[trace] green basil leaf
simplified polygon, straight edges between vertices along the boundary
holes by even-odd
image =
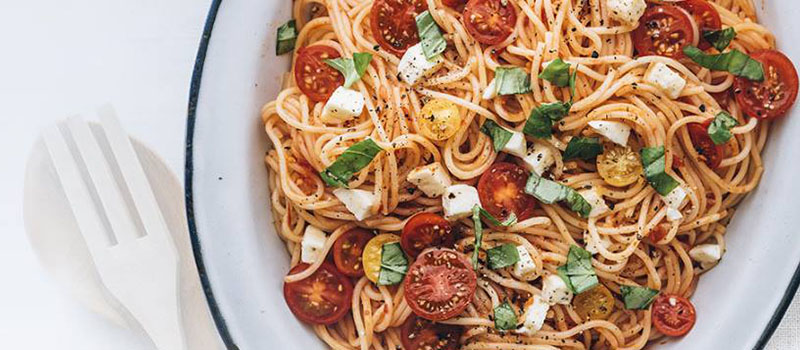
[[[472,257],[473,268],[477,271],[479,266],[479,253],[482,243],[483,229],[481,219],[481,207],[477,205],[473,207],[472,219],[474,224],[475,238],[474,249]]]
[[[375,156],[382,151],[382,148],[376,144],[373,140],[368,138],[351,146],[341,155],[335,160],[333,164],[321,172],[320,175],[324,182],[330,186],[341,187],[346,188],[353,175],[371,163]]]
[[[342,73],[345,78],[344,87],[348,88],[349,87],[363,76],[368,66],[372,59],[372,55],[369,53],[360,53],[353,53],[353,58],[344,58],[326,59],[324,62],[338,71]]]
[[[280,26],[277,30],[276,51],[276,55],[282,55],[289,52],[293,51],[294,49],[298,33],[296,27],[296,20],[291,20],[286,23]]]
[[[482,126],[480,130],[485,134],[490,137],[493,141],[493,147],[495,152],[499,152],[506,145],[513,135],[512,132],[502,127],[492,120],[491,119],[487,119]]]
[[[417,28],[423,52],[429,61],[446,50],[446,42],[439,27],[428,10],[427,10],[417,15],[415,19]]]
[[[571,281],[568,274],[567,273],[567,265],[565,264],[566,265],[559,266],[556,271],[557,271],[557,275],[564,281],[568,288],[568,289],[574,293],[574,288],[571,283]]]
[[[526,184],[525,192],[533,196],[542,203],[551,204],[564,201],[571,209],[580,215],[585,218],[589,216],[592,208],[590,204],[576,191],[570,187],[542,177],[532,172]]]
[[[513,225],[517,222],[517,218],[515,213],[511,213],[505,221],[501,222],[490,213],[483,208],[479,207],[480,215],[489,221],[491,225],[496,226],[500,226],[505,227]]]
[[[400,283],[403,279],[408,270],[408,260],[403,252],[399,242],[394,242],[392,243],[387,243],[382,246],[381,261],[378,283],[378,285],[394,285]]]
[[[738,125],[738,121],[728,113],[723,110],[716,115],[714,119],[708,127],[707,132],[712,141],[717,145],[726,144],[733,136],[730,129]]]
[[[523,128],[523,132],[524,134],[538,138],[546,139],[552,137],[552,131],[553,123],[560,120],[567,115],[571,107],[571,103],[556,102],[541,105],[538,107],[532,110]]]
[[[570,73],[570,64],[565,62],[559,58],[557,58],[548,64],[544,70],[537,76],[541,79],[549,81],[559,87],[564,87],[569,86],[572,79]]]
[[[641,151],[642,162],[644,169],[644,173],[648,182],[657,192],[663,196],[665,196],[670,193],[673,189],[679,185],[677,181],[665,172],[666,163],[665,160],[665,151],[664,146],[644,148]]]
[[[567,193],[566,202],[572,211],[578,213],[581,217],[588,218],[592,210],[591,204],[586,201],[584,197],[579,194],[578,192],[571,188],[567,187]]]
[[[720,30],[704,31],[703,34],[704,39],[708,42],[714,47],[721,52],[722,51],[729,46],[730,42],[734,39],[736,35],[736,30],[732,27],[731,27]]]
[[[685,55],[701,66],[713,70],[722,71],[726,71],[736,76],[743,77],[755,81],[764,81],[764,73],[762,64],[741,51],[735,49],[721,54],[709,55],[696,47],[692,46],[686,46],[683,51]]]
[[[569,251],[567,258],[567,263],[557,269],[558,274],[566,283],[573,293],[579,294],[595,287],[599,282],[594,269],[591,263],[591,253],[575,245],[571,245]]]
[[[517,316],[510,304],[506,301],[494,308],[494,316],[495,328],[502,331],[514,329],[517,327]]]
[[[576,82],[578,70],[577,67],[576,67],[569,79],[570,97],[570,104],[572,103],[574,96],[576,92]]]
[[[603,146],[601,143],[599,138],[589,137],[573,137],[569,142],[563,156],[563,160],[568,161],[566,160],[579,159],[588,160],[596,158],[599,154],[603,152]]]
[[[519,253],[517,250],[515,245],[511,244],[505,244],[492,248],[487,251],[488,261],[488,265],[490,269],[501,269],[515,264],[520,260]]]
[[[531,92],[530,81],[530,76],[525,70],[519,67],[498,67],[495,71],[495,76],[494,78],[497,95],[507,95],[522,94]]]
[[[625,306],[625,309],[632,310],[640,310],[647,309],[659,293],[660,291],[644,287],[636,286],[621,285],[620,288],[623,298]]]

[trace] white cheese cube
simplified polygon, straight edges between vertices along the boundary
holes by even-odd
[[[372,208],[378,203],[379,198],[369,191],[358,189],[348,189],[338,188],[333,191],[333,193],[357,219],[359,222],[374,214]]]
[[[546,318],[547,312],[549,311],[550,305],[545,302],[542,297],[538,295],[535,295],[525,303],[525,311],[522,318],[523,320],[523,325],[514,332],[530,336],[541,330],[542,327]]]
[[[475,205],[480,206],[480,200],[477,190],[471,186],[462,184],[448,186],[442,198],[442,203],[446,220],[456,220],[470,216]]]
[[[631,24],[636,24],[644,13],[646,9],[647,5],[644,0],[606,0],[606,5],[609,12],[612,17],[624,23]]]
[[[591,234],[587,231],[585,231],[583,237],[585,245],[584,249],[594,255],[599,253],[599,249],[598,246],[600,245],[607,249],[611,247],[612,243],[611,240],[601,235],[599,241],[599,242],[593,239]]]
[[[542,299],[550,305],[554,305],[558,304],[569,305],[573,299],[573,294],[564,281],[559,275],[551,274],[543,279]]]
[[[524,165],[528,170],[536,173],[536,174],[541,176],[545,171],[555,164],[555,157],[552,148],[539,144],[533,143],[528,149],[522,160]]]
[[[525,247],[521,245],[516,247],[519,256],[519,260],[514,264],[512,272],[513,275],[518,278],[527,281],[535,280],[538,276],[536,272],[536,266],[531,256]]]
[[[522,158],[526,157],[526,151],[527,143],[523,133],[518,131],[507,130],[513,134],[506,144],[501,150],[503,152]]]
[[[599,134],[605,137],[611,141],[622,146],[626,146],[631,132],[631,127],[624,123],[613,121],[601,121],[597,120],[595,121],[591,121],[587,124]]]
[[[482,98],[482,99],[487,100],[491,99],[497,96],[497,90],[496,86],[495,79],[492,79],[490,83],[487,86],[483,93]]]
[[[325,245],[327,238],[326,234],[318,228],[308,224],[305,229],[301,242],[301,261],[304,263],[313,263],[320,259],[324,245]]]
[[[673,221],[680,221],[683,217],[679,209],[683,203],[687,195],[687,194],[681,185],[675,188],[675,189],[665,196],[661,196],[667,207],[667,213],[666,213],[668,220]]]
[[[402,57],[398,65],[399,78],[410,85],[415,85],[420,79],[429,75],[436,71],[443,64],[444,60],[441,54],[436,56],[430,60],[427,59],[423,51],[421,42],[419,43],[408,48],[408,49]]]
[[[702,244],[696,246],[689,251],[689,254],[691,258],[702,263],[715,263],[721,259],[722,251],[720,246],[716,244]]]
[[[584,189],[577,192],[591,205],[592,209],[588,217],[596,217],[604,214],[610,211],[610,210],[602,196],[598,191],[596,187],[592,187],[591,189]]]
[[[686,80],[682,78],[679,74],[670,69],[665,63],[658,62],[646,73],[644,80],[649,83],[661,89],[666,95],[672,99],[677,99],[686,85]]]
[[[443,195],[448,187],[452,185],[451,180],[447,172],[439,161],[425,166],[421,166],[414,169],[407,175],[407,180],[416,186],[429,197],[435,197]]]
[[[326,103],[321,114],[321,119],[325,122],[343,122],[354,118],[360,116],[365,104],[365,98],[361,92],[350,89],[340,86],[333,93]]]

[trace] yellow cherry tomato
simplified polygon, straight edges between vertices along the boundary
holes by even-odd
[[[422,135],[432,140],[439,141],[445,140],[453,136],[459,128],[461,123],[461,117],[457,106],[452,102],[442,99],[433,99],[424,105],[417,119],[419,130]]]
[[[573,306],[578,314],[585,320],[605,320],[610,316],[614,308],[614,298],[609,290],[601,284],[598,284],[597,286],[589,290],[575,296],[573,300]]]
[[[377,283],[380,273],[382,249],[384,244],[398,242],[400,241],[400,237],[393,234],[381,234],[372,238],[366,245],[362,254],[362,261],[365,274],[370,281]]]
[[[610,145],[605,147],[604,152],[597,157],[597,171],[604,181],[613,186],[620,187],[629,185],[636,182],[643,172],[643,169],[639,155],[630,148],[617,145]]]

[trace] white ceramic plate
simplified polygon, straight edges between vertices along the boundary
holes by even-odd
[[[199,51],[191,88],[186,153],[186,190],[188,215],[197,263],[215,321],[229,348],[252,349],[324,349],[323,345],[310,330],[295,319],[285,305],[282,295],[282,279],[288,269],[287,254],[272,225],[263,159],[267,146],[259,116],[260,107],[278,94],[282,75],[289,68],[288,56],[276,57],[274,53],[276,28],[290,18],[290,1],[241,0],[237,1],[214,0]],[[659,348],[689,350],[762,348],[775,329],[800,282],[800,236],[796,229],[800,223],[796,201],[800,192],[798,152],[800,148],[800,113],[796,112],[775,124],[765,153],[766,173],[758,189],[743,203],[729,228],[727,253],[719,266],[702,278],[693,300],[698,310],[698,323],[689,335]],[[795,16],[800,10],[800,2],[792,0],[770,0],[762,11],[763,22],[776,34],[781,49],[800,65],[800,23]]]

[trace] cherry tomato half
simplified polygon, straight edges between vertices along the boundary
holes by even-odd
[[[468,258],[458,251],[447,248],[432,248],[422,252],[410,267],[404,281],[405,299],[409,306],[416,315],[432,321],[442,321],[458,315],[463,312],[473,298],[477,284],[477,277]]]
[[[315,102],[325,102],[333,93],[335,89],[344,84],[344,78],[342,74],[335,69],[326,64],[323,60],[341,57],[335,49],[328,46],[320,45],[312,45],[298,50],[298,54],[295,63],[294,74],[296,83],[299,89],[310,99]]]
[[[419,213],[410,218],[405,225],[402,231],[401,238],[401,245],[404,251],[410,256],[415,258],[425,249],[432,247],[447,247],[452,246],[455,240],[450,223],[440,215],[429,213]]]
[[[655,299],[652,308],[652,314],[653,324],[657,330],[665,335],[674,337],[686,335],[693,327],[696,321],[696,312],[692,303],[688,300],[680,296],[667,294],[662,294]]]
[[[472,37],[477,41],[483,44],[490,45],[495,45],[501,43],[513,33],[517,19],[516,10],[510,1],[498,0],[469,0],[465,8],[462,19],[467,30]]]
[[[614,309],[615,300],[609,289],[601,284],[599,284],[591,289],[575,296],[572,302],[576,312],[585,320],[605,320],[610,316]]]
[[[695,149],[709,168],[716,169],[720,164],[724,156],[724,148],[720,145],[716,145],[709,136],[707,130],[712,120],[710,119],[702,124],[698,123],[689,123],[687,126],[691,141]]]
[[[350,309],[353,291],[353,287],[350,280],[329,263],[325,262],[311,276],[299,281],[284,284],[283,291],[286,302],[293,314],[300,320],[311,324],[330,325],[342,319]],[[289,275],[298,273],[311,266],[302,262],[290,270]]]
[[[693,43],[694,37],[694,32],[691,20],[687,12],[675,6],[650,5],[640,20],[639,25],[631,34],[634,44],[639,56],[656,55],[674,58],[684,58],[683,48]]]
[[[684,0],[676,3],[676,5],[682,8],[695,18],[698,27],[700,38],[698,46],[701,50],[705,50],[711,48],[711,44],[703,38],[703,32],[720,30],[722,24],[720,16],[717,10],[706,0]]]
[[[641,161],[638,152],[634,152],[630,147],[625,147],[617,145],[607,145],[604,149],[603,153],[597,156],[596,162],[598,174],[602,177],[605,182],[616,187],[623,187],[636,182],[641,176],[643,169]]]
[[[459,346],[459,339],[463,332],[463,328],[459,326],[441,324],[432,322],[422,318],[411,315],[401,328],[401,341],[405,350],[456,350]]]
[[[466,0],[441,0],[444,5],[454,9],[458,9],[465,5],[466,4]]]
[[[350,277],[359,277],[364,275],[363,260],[362,255],[365,247],[368,242],[374,235],[367,230],[360,228],[355,228],[346,232],[335,241],[333,245],[333,257],[336,267],[344,274]]]
[[[478,191],[480,200],[482,207],[500,221],[507,219],[513,212],[520,221],[531,217],[536,206],[536,201],[534,197],[524,192],[525,186],[529,176],[529,172],[516,164],[501,162],[495,164],[481,176],[478,185]]]
[[[383,244],[392,243],[400,241],[400,239],[397,235],[384,233],[376,236],[369,240],[364,249],[362,255],[362,261],[365,274],[370,281],[377,283],[380,274]]]
[[[381,48],[393,54],[398,57],[402,56],[408,48],[419,42],[418,32],[415,19],[417,15],[429,9],[425,0],[375,0],[371,9],[370,18],[370,26],[373,36]]]
[[[798,76],[795,68],[791,61],[781,52],[773,50],[763,50],[751,54],[752,58],[762,63],[765,76],[764,81],[758,82],[741,77],[734,79],[734,92],[737,102],[746,115],[760,119],[771,120],[785,115],[795,102],[798,94]]]

